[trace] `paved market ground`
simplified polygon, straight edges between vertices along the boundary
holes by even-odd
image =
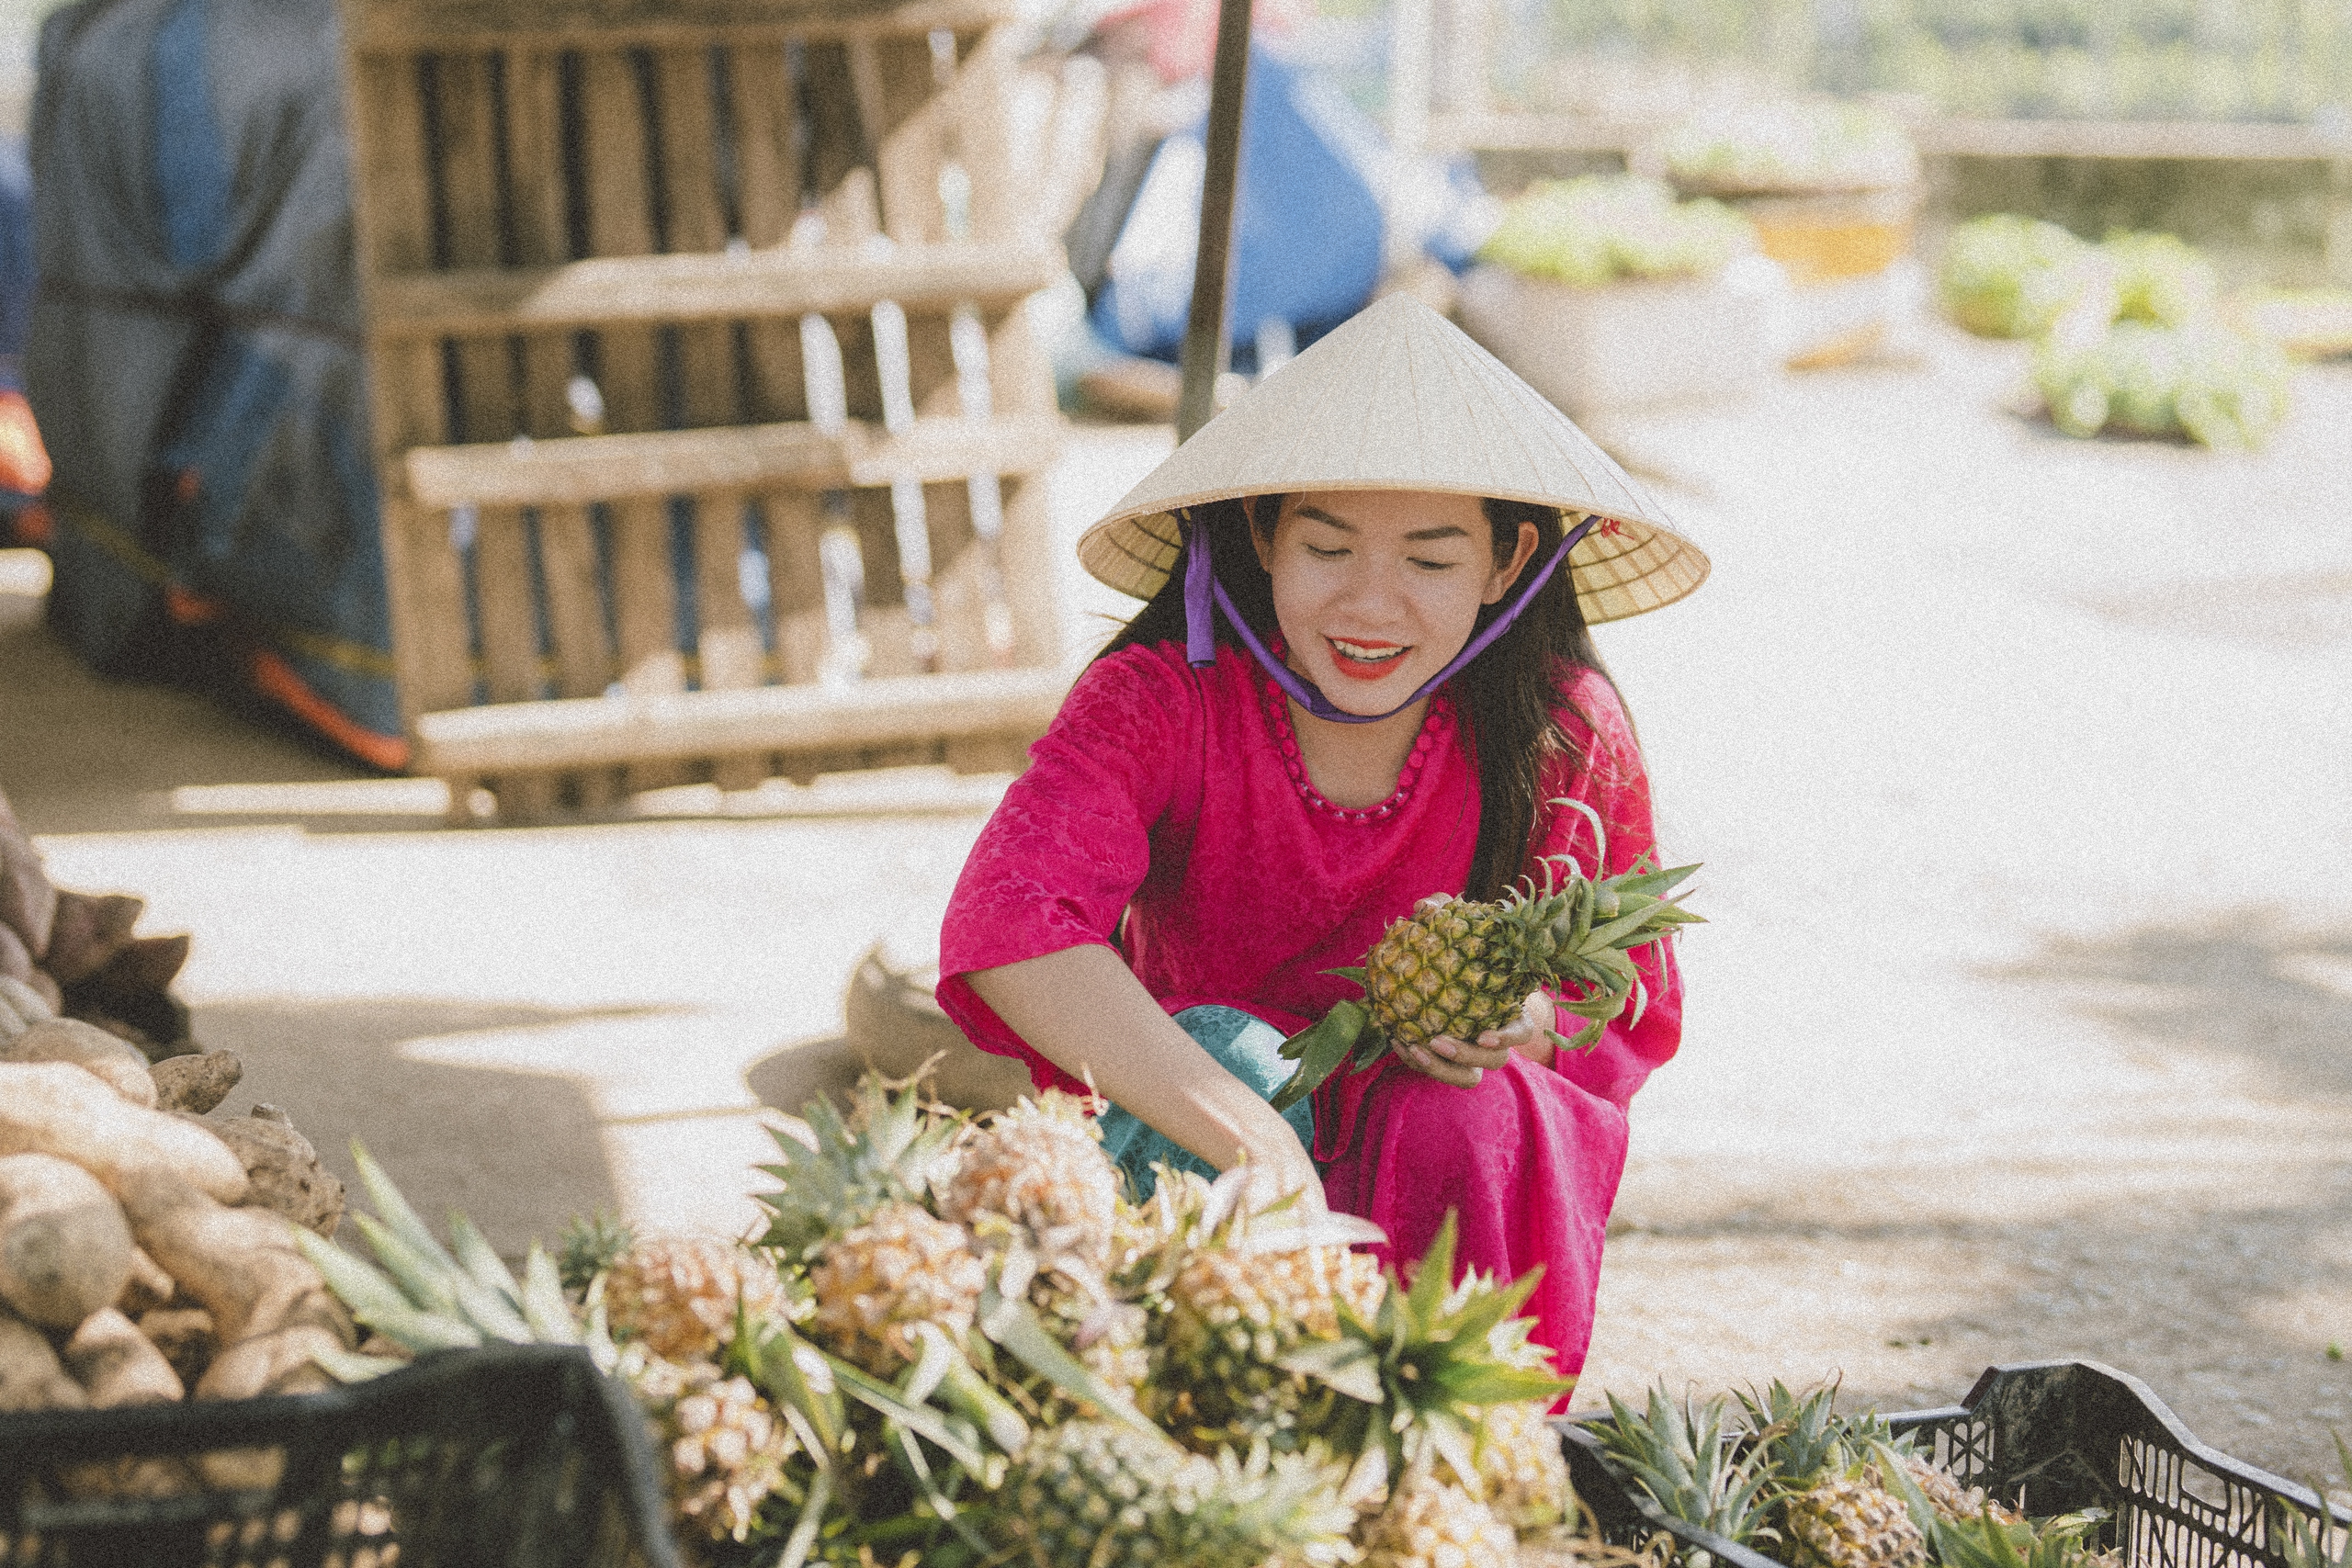
[[[1691,987],[1686,1050],[1642,1095],[1586,1393],[1841,1373],[1854,1395],[1893,1408],[1940,1402],[1994,1361],[2086,1355],[2142,1375],[2213,1446],[2303,1477],[2329,1463],[2328,1428],[2351,1428],[2352,1232],[2352,367],[2305,374],[2293,423],[2259,457],[2060,438],[2010,408],[2022,361],[2013,351],[1944,340],[1917,366],[1813,373],[1747,406],[1621,420],[1605,432],[1712,547],[1717,579],[1689,604],[1600,633],[1650,752],[1668,848],[1708,863],[1684,957]],[[991,796],[984,781],[866,779],[735,804],[678,797],[668,818],[537,829],[441,829],[431,785],[373,781],[184,697],[93,682],[46,643],[24,587],[0,596],[0,775],[65,884],[145,892],[151,929],[198,934],[186,982],[204,1040],[247,1055],[246,1102],[277,1101],[332,1154],[358,1133],[427,1207],[465,1206],[507,1247],[602,1204],[657,1224],[737,1225],[767,1138],[761,1109],[838,1078],[842,981],[877,935],[919,949]],[[1069,531],[1165,450],[1158,432],[1083,432],[1056,479],[1057,513]],[[1099,637],[1112,601],[1072,579],[1072,645]]]

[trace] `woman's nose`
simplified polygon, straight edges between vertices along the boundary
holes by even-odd
[[[1387,616],[1393,615],[1403,602],[1396,572],[1381,563],[1364,561],[1349,573],[1342,595],[1342,603],[1346,608],[1369,616]]]

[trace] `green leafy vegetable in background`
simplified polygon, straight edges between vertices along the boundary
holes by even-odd
[[[1679,203],[1663,182],[1625,175],[1540,182],[1506,206],[1503,219],[1480,252],[1481,258],[1530,276],[1581,286],[1597,286],[1620,279],[1712,276],[1753,244],[1753,230],[1747,220],[1712,198]]]
[[[1711,107],[1683,119],[1660,136],[1649,153],[1677,186],[1686,190],[1731,194],[1801,191],[1883,189],[1910,185],[1920,176],[1917,149],[1902,125],[1884,111],[1865,104],[1819,99],[1770,99]]]
[[[2039,336],[2096,291],[2113,288],[2113,265],[2095,247],[2058,225],[2012,214],[1996,214],[1964,222],[1951,234],[1939,276],[1939,292],[1946,309],[1963,329],[1982,336],[2014,339]]]
[[[2193,248],[2172,234],[2116,231],[2109,235],[2100,248],[2115,263],[2116,319],[2172,326],[2183,326],[2211,310],[2218,297],[2218,276],[2212,263]]]
[[[2289,361],[2278,345],[2208,319],[2174,328],[2138,321],[2119,321],[2087,343],[2055,334],[2038,349],[2033,374],[2054,423],[2070,435],[2089,436],[2109,428],[2147,435],[2182,435],[2209,447],[2241,450],[2260,445],[2284,418],[2288,406]]]

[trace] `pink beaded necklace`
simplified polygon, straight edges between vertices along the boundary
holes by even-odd
[[[1277,743],[1285,769],[1302,798],[1313,811],[1350,824],[1368,824],[1387,819],[1398,812],[1413,794],[1435,744],[1453,728],[1454,716],[1452,701],[1442,691],[1432,694],[1419,733],[1398,773],[1396,788],[1384,800],[1364,808],[1343,808],[1326,799],[1312,783],[1289,712],[1289,695],[1261,670],[1257,672],[1271,738]],[[1278,661],[1285,656],[1285,648],[1279,637],[1272,640],[1270,650]]]

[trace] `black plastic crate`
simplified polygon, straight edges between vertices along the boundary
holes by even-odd
[[[440,1354],[373,1382],[307,1395],[153,1405],[105,1411],[51,1411],[0,1417],[0,1565],[9,1568],[678,1568],[646,1425],[624,1390],[598,1373],[583,1350],[552,1346],[503,1346]],[[77,1466],[198,1455],[238,1455],[242,1479],[160,1497],[94,1496],[75,1482]]]
[[[2312,1490],[2214,1450],[2196,1439],[2143,1382],[2094,1362],[2052,1361],[1988,1368],[1960,1404],[1888,1416],[1895,1431],[1914,1434],[1926,1452],[1963,1482],[2038,1517],[2097,1507],[2109,1513],[2101,1540],[2120,1549],[2130,1568],[2285,1568],[2273,1514],[2280,1503],[2314,1517],[2326,1506]],[[1686,1546],[1713,1553],[1723,1568],[1777,1568],[1770,1558],[1666,1515],[1638,1484],[1619,1478],[1583,1421],[1562,1422],[1566,1450],[1578,1495],[1608,1540],[1634,1546],[1662,1530]],[[2348,1517],[2338,1508],[2331,1516],[2341,1525]]]

